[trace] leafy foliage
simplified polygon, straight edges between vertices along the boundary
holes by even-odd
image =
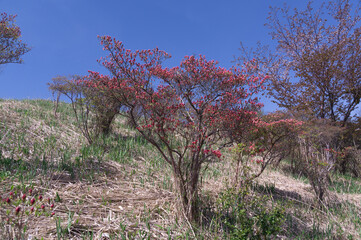
[[[286,113],[282,112],[274,112],[253,120],[254,124],[247,134],[242,133],[241,137],[236,140],[237,144],[233,149],[233,158],[236,162],[235,183],[238,183],[240,177],[241,178],[240,185],[250,182],[261,175],[269,164],[278,163],[283,159],[291,154],[294,147],[297,144],[295,140],[302,129],[303,122],[288,117]]]
[[[122,43],[108,36],[100,37],[104,48],[109,52],[109,56],[99,61],[111,72],[113,77],[99,82],[89,81],[85,84],[105,92],[109,96],[113,96],[127,107],[126,115],[141,135],[155,147],[172,167],[177,186],[181,197],[184,212],[190,220],[195,220],[197,213],[197,200],[198,182],[202,164],[212,159],[221,157],[220,146],[232,143],[232,135],[236,132],[240,132],[252,124],[252,120],[256,115],[256,111],[262,106],[252,95],[258,92],[265,78],[248,74],[252,65],[246,65],[244,71],[236,68],[226,69],[217,66],[217,62],[207,60],[203,57],[186,56],[179,66],[170,69],[161,67],[161,62],[170,56],[166,53],[158,49],[137,51],[133,52],[124,48]],[[153,86],[155,81],[159,82],[158,87]]]
[[[112,122],[119,112],[121,105],[119,101],[110,95],[106,95],[98,88],[89,86],[88,84],[91,80],[92,83],[102,81],[109,77],[90,72],[89,76],[83,77],[74,76],[72,80],[65,77],[59,77],[53,78],[53,82],[48,84],[50,89],[53,93],[53,95],[57,94],[56,101],[56,107],[59,103],[60,94],[65,95],[70,100],[79,126],[84,136],[88,141],[89,143],[93,143],[95,138],[100,135],[105,135],[109,133]],[[87,84],[83,84],[85,80]],[[55,116],[56,112],[57,107],[55,109]]]
[[[323,202],[327,199],[328,195],[329,175],[331,171],[333,171],[336,165],[340,154],[339,149],[339,143],[338,139],[342,132],[342,128],[328,124],[324,121],[315,121],[317,122],[309,123],[303,127],[303,131],[298,138],[298,147],[293,149],[297,152],[294,155],[300,163],[302,170],[308,178],[312,187],[316,194],[318,201]]]
[[[266,197],[250,196],[246,189],[237,190],[231,188],[222,193],[218,201],[218,212],[225,229],[225,237],[231,239],[273,239],[282,229],[282,225],[285,221],[285,208],[277,204],[267,207],[267,201],[270,200]]]

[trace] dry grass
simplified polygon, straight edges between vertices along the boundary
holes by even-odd
[[[361,207],[359,207],[361,200],[361,193],[348,194],[342,193],[330,192],[329,194],[332,201],[325,205],[320,209],[316,200],[316,196],[312,189],[311,185],[302,181],[285,174],[281,171],[273,170],[268,170],[257,180],[260,184],[268,186],[270,185],[274,187],[272,195],[276,199],[287,199],[294,203],[294,207],[287,210],[298,223],[301,231],[307,231],[307,229],[311,229],[315,224],[318,224],[319,229],[323,231],[331,231],[334,236],[338,236],[334,239],[350,239],[345,235],[356,237],[357,240],[359,236],[359,225],[356,226],[352,220],[358,220],[348,216],[349,213],[345,210],[350,210],[350,204],[356,208],[352,209],[356,215],[359,220],[361,216]],[[330,228],[330,224],[338,225],[333,230],[327,230]]]
[[[81,181],[75,182],[70,182],[66,181],[66,177],[61,177],[56,180],[51,181],[49,188],[46,188],[46,197],[54,198],[57,192],[61,196],[62,202],[57,204],[56,210],[56,216],[66,220],[70,211],[74,213],[73,220],[74,224],[71,226],[70,237],[81,239],[86,231],[93,232],[95,239],[99,239],[100,235],[106,236],[112,234],[116,235],[121,223],[126,227],[127,231],[145,230],[149,232],[145,223],[145,219],[147,219],[151,229],[152,236],[156,239],[163,239],[167,238],[167,233],[156,225],[167,226],[176,214],[169,209],[174,209],[175,201],[173,193],[158,188],[151,185],[142,185],[138,182],[133,182],[122,179],[122,166],[115,162],[107,162],[105,168],[110,168],[112,172],[112,176],[100,177],[93,183],[89,183]],[[50,219],[40,219],[37,221],[33,221],[29,228],[29,235],[46,236],[50,239],[56,239],[55,222]],[[68,222],[64,221],[64,227]]]
[[[85,165],[81,170],[85,172],[95,167],[96,171],[91,181],[70,175],[67,171],[59,171],[59,169],[49,169],[46,174],[41,174],[26,184],[30,184],[43,193],[45,198],[54,198],[57,192],[62,200],[55,208],[56,216],[62,220],[62,225],[67,225],[69,212],[74,214],[69,235],[72,239],[81,239],[84,234],[92,232],[94,239],[100,239],[100,236],[119,236],[120,222],[127,231],[136,233],[140,230],[151,232],[151,236],[156,239],[167,239],[169,234],[167,227],[174,225],[176,221],[176,198],[173,192],[160,188],[162,178],[156,175],[152,176],[152,184],[146,181],[142,183],[138,180],[146,175],[147,161],[141,157],[134,158],[135,164],[120,164],[114,161],[106,161],[100,162],[93,159],[89,165]],[[53,117],[51,110],[42,113],[42,119],[37,115],[24,115],[24,112],[38,113],[45,110],[24,101],[0,101],[0,122],[2,153],[4,158],[22,159],[30,163],[34,160],[34,153],[39,147],[43,150],[42,154],[46,155],[47,161],[51,161],[55,166],[60,162],[61,154],[66,148],[71,148],[73,154],[79,153],[85,142],[75,126],[69,124],[69,117],[64,120],[56,119],[57,127],[50,126],[45,122]],[[28,223],[28,232],[29,236],[47,239],[56,239],[56,226],[54,218],[40,217],[30,217]],[[25,183],[8,179],[3,179],[0,184],[6,190],[11,186],[17,186]],[[20,139],[22,144],[28,145],[21,147],[28,149],[26,155],[18,146]],[[57,140],[53,144],[45,145],[50,137]],[[172,234],[181,234],[179,229],[174,228]],[[134,132],[126,131],[130,136],[134,136]],[[181,220],[177,220],[180,226],[183,226]]]
[[[184,240],[186,231],[191,238],[196,238],[188,223],[177,209],[178,198],[171,186],[173,181],[168,167],[159,163],[157,152],[146,145],[134,146],[130,154],[131,158],[123,162],[117,162],[109,158],[109,152],[91,153],[79,165],[75,164],[77,157],[82,156],[85,140],[77,129],[71,110],[65,103],[61,104],[57,119],[53,115],[51,103],[43,100],[39,102],[7,100],[0,102],[0,149],[4,158],[21,159],[31,165],[36,177],[22,180],[17,177],[2,177],[0,183],[2,196],[14,185],[32,186],[42,192],[45,198],[55,198],[57,193],[62,200],[55,205],[55,217],[28,217],[27,232],[32,238],[57,239],[56,218],[61,220],[62,230],[67,229],[67,239],[88,239],[91,233],[93,239],[121,239],[123,233],[127,239],[141,239],[140,234],[151,236],[151,239],[173,239],[177,236]],[[358,230],[351,217],[326,209],[314,209],[314,194],[310,185],[277,170],[267,170],[258,180],[258,186],[272,186],[271,191],[261,193],[270,195],[274,201],[278,200],[291,205],[286,211],[294,221],[291,225],[295,232],[310,231],[315,223],[319,224],[321,231],[326,231],[331,222],[339,224],[343,232],[358,237]],[[233,166],[227,158],[221,162],[211,163],[201,180],[202,184],[202,195],[214,203],[219,195],[233,178]],[[338,205],[347,207],[349,202],[359,207],[361,194],[350,194],[334,193],[338,200]],[[114,128],[116,136],[120,136],[125,139],[136,137],[136,133],[125,126],[123,119],[118,119]],[[46,171],[42,170],[39,162],[35,163],[36,158],[45,159],[48,165]],[[71,170],[59,167],[64,160],[65,152],[70,155],[66,163]],[[203,239],[210,239],[216,235],[205,233]],[[333,235],[337,236],[337,229],[333,229]],[[361,209],[354,214],[360,216]],[[286,239],[284,235],[278,239]],[[290,231],[285,227],[285,232]]]
[[[44,113],[44,109],[38,106],[25,101],[8,100],[0,102],[0,129],[4,135],[0,138],[0,143],[7,146],[3,151],[3,155],[6,157],[10,157],[11,152],[15,158],[27,158],[23,155],[24,154],[13,150],[20,147],[15,145],[20,142],[29,148],[30,154],[33,153],[35,144],[36,145],[42,146],[44,150],[65,149],[72,145],[72,149],[78,149],[85,143],[85,139],[80,134],[75,125],[69,124],[68,119],[69,115],[65,120],[55,119],[50,111]],[[48,149],[47,146],[43,146],[50,137],[57,139],[57,143],[52,149]],[[58,124],[58,126],[49,126],[49,120],[52,120]]]

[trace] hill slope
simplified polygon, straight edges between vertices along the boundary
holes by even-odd
[[[10,205],[3,201],[0,219],[0,238],[4,239],[17,231],[16,227],[26,227],[25,235],[31,239],[129,239],[206,239],[225,238],[223,226],[214,227],[214,212],[226,188],[233,179],[234,173],[231,159],[225,154],[226,158],[222,161],[209,164],[203,171],[201,196],[203,221],[200,229],[192,228],[177,209],[177,196],[173,189],[173,182],[171,172],[167,165],[152,146],[134,132],[121,117],[113,125],[114,132],[109,136],[98,140],[96,144],[88,145],[78,129],[70,104],[60,103],[56,118],[53,112],[53,102],[45,100],[0,100],[0,196],[4,199],[10,198]],[[296,176],[287,170],[288,164],[285,160],[278,168],[268,169],[252,187],[250,196],[267,196],[266,208],[272,208],[273,204],[285,206],[285,221],[279,234],[273,238],[284,239],[356,239],[361,238],[361,225],[360,211],[361,189],[359,180],[351,177],[336,175],[332,177],[334,187],[331,192],[337,200],[335,204],[321,210],[313,208],[314,196],[311,187],[301,175]],[[39,208],[37,215],[30,212],[32,206]],[[30,199],[36,196],[36,204],[30,205]],[[16,214],[15,203],[23,208]],[[26,202],[19,199],[26,193]],[[45,206],[45,211],[41,209],[41,205]],[[40,194],[44,200],[39,200]],[[30,195],[29,189],[33,190]]]

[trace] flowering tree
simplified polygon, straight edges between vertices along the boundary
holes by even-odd
[[[20,28],[14,24],[14,20],[16,16],[12,15],[9,15],[5,13],[0,13],[0,64],[15,63],[21,63],[22,61],[20,57],[24,54],[30,50],[25,43],[22,43],[20,39],[21,33]]]
[[[274,112],[253,120],[254,124],[246,136],[243,134],[242,138],[238,138],[238,144],[233,150],[236,163],[235,183],[238,183],[240,176],[242,179],[241,184],[247,184],[261,175],[269,164],[279,162],[290,154],[297,144],[296,140],[298,135],[302,129],[303,122],[291,118],[282,112]]]
[[[55,105],[55,115],[61,93],[70,100],[78,124],[84,136],[90,144],[94,142],[95,138],[101,135],[107,135],[110,131],[112,123],[115,117],[119,112],[122,105],[120,101],[105,91],[99,86],[98,82],[108,82],[112,80],[108,76],[93,72],[90,72],[89,75],[84,77],[74,76],[70,79],[63,76],[53,78],[51,83],[48,83],[49,89],[53,92],[53,96],[57,95]]]
[[[83,77],[79,80],[74,80],[78,83],[77,85],[82,87],[83,91],[84,99],[90,100],[89,103],[91,109],[95,114],[95,130],[96,136],[101,135],[108,135],[111,129],[111,125],[115,117],[119,112],[122,106],[122,102],[113,96],[107,93],[108,92],[96,83],[101,82],[108,82],[113,80],[109,76],[90,71],[88,76]],[[93,83],[93,86],[88,84],[89,82]]]
[[[207,60],[203,57],[186,56],[179,67],[170,68],[162,68],[161,62],[170,55],[157,49],[131,52],[125,49],[122,43],[109,37],[102,37],[101,41],[105,50],[109,51],[109,56],[100,60],[111,73],[115,77],[106,81],[89,82],[89,84],[105,90],[127,106],[127,111],[126,115],[142,136],[154,146],[171,166],[177,188],[179,192],[183,209],[187,217],[192,221],[197,220],[197,198],[199,177],[202,164],[213,158],[217,159],[221,157],[220,149],[231,142],[235,131],[248,126],[256,115],[256,111],[262,106],[251,96],[259,90],[264,78],[248,75],[247,64],[244,71],[235,68],[225,69],[217,66],[217,62]],[[155,87],[155,81],[159,84]]]

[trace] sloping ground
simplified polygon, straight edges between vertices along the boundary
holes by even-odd
[[[25,157],[26,152],[29,151],[29,155],[37,154],[37,151],[49,150],[69,148],[70,145],[74,149],[79,149],[80,147],[85,141],[74,124],[76,120],[72,116],[71,109],[64,104],[62,107],[68,111],[64,112],[59,119],[55,118],[52,112],[52,101],[40,100],[32,101],[2,100],[0,103],[0,131],[1,135],[0,142],[4,146],[3,151],[3,156],[8,157],[15,154],[16,158]],[[43,108],[40,104],[45,105]]]
[[[173,193],[163,187],[164,177],[149,173],[149,167],[142,157],[136,157],[128,160],[129,164],[120,164],[114,161],[101,159],[106,153],[95,151],[98,149],[86,148],[85,140],[78,131],[75,120],[68,104],[62,104],[58,118],[54,118],[51,102],[43,100],[33,101],[25,101],[7,100],[0,102],[0,147],[3,159],[10,160],[10,165],[3,165],[3,175],[0,179],[1,192],[0,197],[6,198],[9,192],[19,186],[26,189],[32,188],[45,199],[49,198],[53,200],[57,195],[61,198],[55,205],[53,217],[28,215],[24,218],[29,236],[47,239],[56,239],[62,231],[65,239],[81,239],[85,236],[90,236],[94,239],[107,239],[111,237],[124,235],[129,239],[150,236],[149,231],[153,239],[168,239],[170,235],[180,235],[183,230],[182,221],[175,219],[176,213],[176,200]],[[60,226],[56,227],[56,221],[61,222]],[[142,146],[137,146],[139,152]],[[130,133],[126,128],[124,132]],[[1,216],[3,220],[7,217]]]
[[[108,239],[114,238],[141,239],[149,237],[153,239],[191,239],[196,238],[193,231],[177,209],[177,196],[173,191],[172,175],[168,167],[153,148],[137,136],[121,119],[116,121],[114,138],[104,140],[106,149],[88,145],[78,130],[70,104],[60,103],[58,117],[54,117],[52,101],[42,100],[0,100],[0,148],[2,155],[0,170],[0,197],[7,197],[9,192],[18,187],[27,190],[31,187],[37,195],[42,194],[45,199],[50,198],[55,203],[54,216],[23,215],[23,221],[26,225],[29,239],[41,238],[48,239]],[[265,189],[261,194],[265,194],[287,206],[286,211],[292,221],[287,220],[284,231],[295,231],[295,236],[300,233],[329,232],[330,235],[321,235],[318,239],[326,239],[331,235],[335,239],[347,239],[347,235],[360,236],[360,209],[361,193],[333,193],[338,198],[338,206],[320,210],[314,208],[314,196],[311,186],[305,182],[279,170],[267,170],[258,180],[258,184]],[[209,165],[202,178],[202,195],[214,201],[235,176],[231,161],[226,157],[223,161]],[[0,214],[0,222],[4,223],[7,216]],[[203,239],[210,239],[212,235],[207,233]],[[0,230],[0,239],[5,233]],[[314,239],[304,237],[298,238],[294,239]],[[287,239],[286,235],[277,239]]]
[[[56,216],[62,219],[62,228],[67,229],[69,214],[74,214],[71,219],[73,219],[68,236],[81,239],[85,234],[92,232],[96,239],[101,236],[115,236],[120,227],[120,222],[125,228],[123,234],[128,235],[133,232],[137,236],[141,230],[146,231],[142,234],[145,236],[149,231],[154,239],[167,239],[168,233],[158,226],[168,226],[170,221],[175,221],[174,216],[176,215],[169,209],[175,209],[175,202],[174,195],[170,192],[148,184],[141,184],[126,177],[122,174],[124,170],[122,166],[115,162],[107,162],[103,167],[111,170],[110,176],[97,178],[96,182],[91,183],[82,181],[72,182],[67,181],[66,177],[58,176],[50,185],[45,197],[49,196],[53,199],[58,193],[61,198],[61,202],[55,207]],[[54,226],[56,222],[49,222],[49,219],[42,219],[42,221],[34,221],[29,227],[31,234],[39,236],[46,236],[50,239],[56,239],[57,234]]]
[[[317,208],[316,198],[311,185],[302,181],[285,174],[281,171],[267,170],[257,181],[262,185],[272,187],[271,193],[275,199],[287,199],[294,203],[293,209],[291,209],[292,217],[298,226],[294,226],[295,228],[299,228],[298,231],[307,231],[307,229],[313,229],[316,223],[319,229],[325,232],[329,232],[333,236],[332,239],[356,239],[361,238],[360,231],[361,209],[361,193],[338,193],[334,191],[329,192],[333,202],[321,209]]]
[[[360,206],[361,202],[361,194],[338,194],[338,197],[344,201],[348,201]]]
[[[285,175],[280,172],[272,171],[267,171],[262,175],[261,175],[259,179],[259,183],[265,185],[273,184],[277,193],[285,197],[290,199],[299,200],[305,202],[312,202],[315,197],[312,191],[311,185],[295,179],[291,177]]]
[[[300,180],[298,180],[288,175],[286,175],[280,171],[266,170],[265,174],[261,175],[258,180],[260,184],[265,185],[274,185],[275,190],[278,194],[290,199],[299,200],[305,203],[309,203],[310,204],[314,202],[316,197],[310,184]],[[348,201],[360,206],[361,200],[361,193],[342,193],[332,192],[332,194],[338,201],[343,202]]]

